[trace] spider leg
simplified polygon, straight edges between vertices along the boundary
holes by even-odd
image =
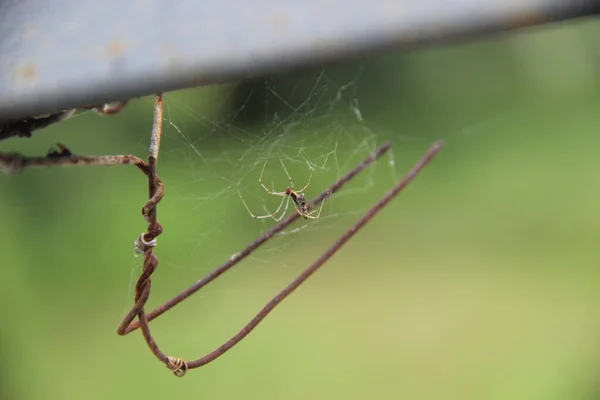
[[[252,212],[243,198],[239,190],[237,191],[240,198],[246,209],[251,216],[252,218],[257,219],[272,218],[276,220],[277,220],[274,216],[273,214],[264,215],[260,215],[258,216],[253,214]]]
[[[261,171],[261,173],[259,179],[259,183],[262,187],[268,194],[280,196],[282,197],[286,195],[286,193],[284,192],[277,192],[269,189],[263,184],[262,180],[265,168],[267,164],[268,160],[266,160]]]
[[[277,209],[273,213],[273,215],[277,215],[279,212],[285,200],[285,196],[282,196],[282,200],[279,205]],[[285,214],[285,210],[287,210],[287,205],[286,203],[286,207],[283,213],[284,214]],[[288,197],[287,201],[289,202],[290,198],[291,197],[287,196]]]
[[[275,213],[271,214],[271,217],[277,222],[281,221],[285,215],[286,215],[289,204],[291,198],[289,197],[288,197],[283,211],[280,215],[279,217],[276,217],[277,212],[279,209],[278,207],[278,209]],[[265,211],[269,212],[267,211],[265,207]]]
[[[290,187],[293,191],[294,189],[294,185],[293,181],[282,160],[280,158],[280,162],[289,180],[290,184]]]
[[[323,206],[325,202],[326,198],[322,201],[322,202],[318,211],[318,212],[317,216],[310,215],[314,213],[318,210],[314,210],[310,212],[307,214],[303,215],[303,217],[311,219],[318,219],[320,216]]]
[[[307,184],[301,189],[295,192],[298,194],[303,193],[306,188],[310,185],[310,177],[309,180]],[[312,174],[311,172],[311,176],[312,178]]]
[[[301,189],[296,191],[297,190],[294,190],[294,186],[292,180],[292,179],[284,165],[281,159],[280,158],[280,162],[281,162],[284,169],[287,174],[290,181],[291,187],[298,195],[299,194],[305,191],[309,186],[312,178],[313,171],[311,168],[311,173],[309,177],[309,179],[305,186]]]
[[[306,217],[306,214],[303,214],[298,207],[294,206],[295,208],[296,214],[297,212],[300,216],[305,217]]]

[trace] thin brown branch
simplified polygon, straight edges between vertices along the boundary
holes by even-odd
[[[160,263],[154,252],[157,237],[162,233],[162,227],[157,220],[157,205],[163,197],[163,187],[156,173],[158,155],[162,133],[163,101],[163,97],[160,92],[155,98],[155,106],[148,165],[148,173],[149,199],[142,209],[142,213],[147,223],[147,232],[141,234],[136,243],[136,251],[144,254],[144,265],[143,270],[136,284],[136,292],[134,305],[117,330],[120,335],[137,315],[141,327],[143,336],[152,353],[161,361],[167,365],[171,365],[171,358],[161,351],[154,339],[148,326],[144,310],[144,306],[150,296],[151,286],[151,276]],[[173,372],[178,373],[180,367]]]
[[[178,376],[183,377],[189,369],[197,368],[214,361],[236,345],[242,340],[282,301],[312,275],[364,226],[413,180],[418,174],[440,150],[443,146],[443,142],[437,142],[406,176],[354,225],[297,278],[277,295],[247,324],[235,335],[215,350],[196,360],[187,362],[182,359],[168,356],[158,347],[151,333],[143,306],[149,296],[150,290],[150,276],[158,264],[157,260],[152,247],[147,248],[145,254],[144,270],[136,288],[136,304],[127,318],[135,316],[134,312],[137,308],[138,322],[146,342],[153,354]],[[336,182],[330,189],[320,196],[322,200],[362,170],[371,162],[378,157],[376,153],[370,157],[341,179]],[[254,243],[261,240],[266,241],[270,237],[266,233],[244,250],[249,253]],[[120,326],[118,331],[121,335],[126,332],[127,317]],[[205,279],[204,285],[220,275],[209,274],[209,279]],[[203,287],[196,284],[188,296]],[[315,206],[319,200],[318,198],[311,203],[311,207]],[[389,143],[381,147],[389,150]],[[228,264],[229,268],[240,260]],[[384,154],[385,149],[377,154]],[[179,299],[184,292],[174,299]],[[297,218],[300,214],[293,214]],[[221,275],[226,269],[219,272]],[[282,223],[274,228],[279,228]],[[293,218],[289,217],[285,222]],[[221,267],[214,271],[219,271]]]
[[[76,110],[74,109],[70,109],[44,116],[34,117],[28,117],[19,119],[0,121],[0,141],[12,137],[31,137],[33,131],[47,127],[68,118],[74,114]]]
[[[33,131],[45,128],[69,118],[76,113],[78,109],[69,109],[46,115],[0,121],[0,141],[6,139],[13,137],[31,137]],[[128,100],[111,103],[107,103],[98,105],[86,106],[79,109],[80,110],[92,110],[101,115],[112,115],[118,113],[127,106]]]
[[[31,157],[25,156],[19,153],[0,153],[0,166],[5,174],[13,174],[20,173],[24,168],[60,166],[64,167],[75,166],[103,166],[126,165],[134,165],[147,175],[148,173],[148,166],[146,162],[135,156],[131,155],[107,155],[97,156],[55,155],[51,154],[40,157]]]
[[[136,243],[136,249],[144,254],[144,265],[142,273],[137,281],[134,305],[118,327],[117,333],[121,335],[128,333],[127,327],[131,325],[134,318],[138,317],[137,326],[141,328],[144,339],[152,353],[171,370],[176,376],[181,377],[185,375],[189,369],[188,363],[180,358],[167,356],[160,348],[153,337],[148,323],[149,319],[145,313],[144,307],[150,295],[151,287],[151,276],[158,266],[158,259],[154,253],[154,247],[156,243],[156,237],[162,232],[162,228],[156,220],[156,209],[159,199],[155,199],[155,188],[152,177],[156,177],[156,167],[162,129],[162,95],[156,95],[155,114],[149,155],[148,172],[150,198],[143,209],[143,214],[148,224],[148,232],[141,235]],[[332,193],[340,188],[368,165],[387,151],[391,145],[387,143],[324,192],[313,200],[309,207],[313,207]],[[263,235],[246,249],[246,255],[256,248],[297,218],[300,214],[295,214],[273,229],[274,233]],[[217,268],[218,274],[213,274],[210,279],[206,280],[204,285],[210,282],[242,259],[242,256],[229,260],[229,265],[224,269]],[[195,291],[188,293],[188,297],[203,286],[196,285]],[[230,344],[230,348],[234,346],[236,342]]]
[[[146,315],[148,321],[151,321],[169,310],[195,293],[240,262],[260,246],[280,232],[301,216],[296,213],[294,213],[263,234],[241,251],[198,281],[174,297]],[[330,195],[341,189],[344,185],[368,166],[387,152],[391,147],[391,143],[387,142],[380,147],[354,168],[328,188],[315,197],[310,203],[309,208],[313,208]],[[130,324],[126,329],[122,330],[123,322],[119,328],[119,334],[127,334],[140,327],[139,321],[136,321]],[[129,313],[126,319],[131,318]]]
[[[419,173],[443,147],[443,142],[439,141],[434,144],[425,155],[401,181],[380,200],[310,266],[289,285],[268,302],[260,312],[232,338],[210,353],[199,359],[187,362],[188,369],[198,368],[211,362],[218,358],[237,344],[243,339],[279,304],[322,266],[346,243],[413,180]]]
[[[94,111],[99,114],[104,115],[111,115],[119,113],[123,109],[127,106],[129,100],[123,100],[125,101],[120,101],[113,103],[107,103],[98,105],[82,107],[85,109],[89,109]]]
[[[234,266],[276,234],[284,229],[303,214],[294,213],[264,234],[235,256],[184,291],[149,314],[145,315],[144,306],[149,298],[151,290],[151,276],[158,266],[158,259],[154,253],[157,238],[162,232],[162,227],[157,220],[157,205],[164,195],[164,187],[157,175],[156,170],[162,133],[163,101],[162,94],[157,94],[148,163],[134,156],[128,155],[104,156],[75,156],[65,145],[57,144],[57,149],[52,149],[43,157],[28,157],[15,153],[0,153],[0,168],[6,173],[17,173],[28,167],[104,165],[133,164],[148,176],[149,198],[141,211],[147,223],[147,231],[141,234],[136,242],[136,251],[144,255],[144,265],[142,273],[137,281],[134,305],[118,328],[118,334],[123,335],[141,327],[144,339],[153,354],[178,376],[184,376],[189,369],[197,368],[215,360],[241,341],[282,301],[315,272],[410,182],[442,147],[442,142],[437,142],[410,173],[384,197],[314,263],[277,295],[241,330],[229,340],[215,350],[201,358],[190,362],[174,357],[167,356],[157,345],[148,325],[149,321],[159,316],[190,296]],[[370,164],[389,150],[391,144],[387,143],[310,202],[305,212],[323,202],[326,197],[334,193]],[[38,129],[59,121],[70,115],[70,111],[61,115],[55,115],[44,118],[23,120],[23,125],[8,126],[15,135],[29,136],[28,129]],[[128,102],[121,102],[115,105],[94,106],[89,108],[103,114],[112,114],[120,111]],[[0,129],[0,134],[9,131]],[[137,315],[138,321],[132,322]]]

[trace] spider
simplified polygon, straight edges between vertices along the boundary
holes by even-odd
[[[281,164],[290,182],[290,187],[287,187],[285,191],[281,192],[278,192],[270,190],[263,184],[262,180],[265,168],[268,160],[264,163],[259,179],[259,183],[265,191],[269,194],[282,197],[282,200],[275,212],[271,214],[265,207],[265,211],[270,214],[256,216],[252,212],[244,200],[238,189],[238,194],[242,202],[252,218],[257,219],[271,218],[278,222],[284,217],[287,211],[290,199],[295,203],[295,211],[305,219],[319,219],[323,205],[323,202],[321,205],[316,216],[311,215],[318,211],[316,210],[309,212],[306,200],[303,192],[309,187],[311,177],[307,183],[301,190],[295,190],[293,181],[282,160],[280,159]],[[277,216],[285,201],[285,206],[279,218]]]

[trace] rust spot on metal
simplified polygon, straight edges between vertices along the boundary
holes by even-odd
[[[109,44],[107,49],[109,54],[113,56],[119,56],[124,54],[126,49],[125,45],[122,42],[118,41],[114,41]]]
[[[513,29],[517,29],[532,26],[539,25],[548,22],[550,18],[538,12],[530,11],[528,12],[522,12],[509,22],[508,28]]]
[[[16,77],[24,81],[29,81],[34,79],[37,77],[38,73],[37,69],[34,63],[30,62],[23,66],[16,69]]]

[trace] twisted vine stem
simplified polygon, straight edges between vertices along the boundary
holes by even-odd
[[[131,155],[75,156],[67,147],[57,143],[57,149],[52,149],[43,157],[25,157],[18,153],[0,153],[0,166],[5,173],[17,173],[28,167],[107,165],[134,165],[148,177],[149,198],[142,209],[142,214],[147,224],[147,230],[139,236],[135,243],[135,251],[144,255],[143,269],[136,283],[134,304],[117,329],[118,335],[125,335],[139,328],[151,352],[178,377],[184,376],[188,370],[200,367],[214,361],[236,345],[258,326],[263,319],[279,304],[313,274],[413,180],[443,147],[443,141],[436,142],[408,174],[385,195],[311,265],[286,287],[275,296],[235,335],[211,352],[202,357],[192,361],[186,361],[181,358],[169,356],[163,352],[157,344],[151,332],[148,322],[158,317],[192,295],[236,265],[255,250],[300,217],[298,213],[292,214],[260,236],[241,251],[194,284],[148,314],[145,313],[144,307],[150,297],[152,282],[150,278],[160,263],[154,251],[158,238],[163,232],[162,226],[157,220],[157,206],[164,195],[164,185],[156,173],[162,130],[163,106],[163,97],[160,93],[155,96],[154,117],[148,159],[147,163],[137,157]],[[311,210],[319,205],[325,198],[332,195],[391,148],[389,141],[380,147],[354,168],[313,199],[308,205]],[[46,126],[70,116],[71,110],[39,119],[28,120],[24,125],[15,124],[8,130],[0,125],[0,138],[7,132],[20,136],[29,136],[31,130]],[[103,105],[86,107],[102,114],[113,114],[120,111],[128,102],[121,102],[114,105]]]

